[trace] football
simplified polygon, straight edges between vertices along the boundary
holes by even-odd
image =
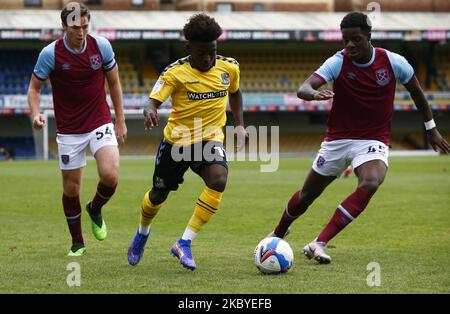
[[[264,274],[278,274],[287,272],[292,266],[293,262],[293,252],[289,244],[284,240],[280,238],[276,237],[270,237],[262,240],[256,247],[254,251],[254,262],[256,267]]]

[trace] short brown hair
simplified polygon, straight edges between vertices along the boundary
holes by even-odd
[[[80,18],[86,16],[87,16],[88,20],[90,20],[90,12],[88,7],[82,3],[73,2],[69,2],[64,8],[61,12],[61,20],[64,25],[68,25],[67,20],[68,16],[74,11],[76,6],[79,6],[80,10]]]

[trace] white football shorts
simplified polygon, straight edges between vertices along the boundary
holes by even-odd
[[[312,166],[313,170],[323,176],[334,176],[339,177],[343,171],[347,168],[350,163],[354,169],[364,163],[373,160],[381,160],[388,166],[389,147],[382,142],[374,140],[337,140],[333,141],[323,141]]]
[[[91,154],[94,156],[97,151],[101,148],[109,145],[118,146],[113,123],[109,123],[104,125],[103,125],[88,133],[78,134],[57,134],[56,141],[58,145],[58,150],[60,169],[63,170],[68,170],[77,169],[86,166],[86,149],[89,144]]]

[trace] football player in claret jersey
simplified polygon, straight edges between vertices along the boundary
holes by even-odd
[[[235,123],[239,150],[243,145],[247,134],[244,128],[241,93],[239,89],[239,63],[234,59],[217,55],[217,38],[223,33],[217,22],[206,14],[196,14],[191,17],[183,30],[189,55],[171,64],[162,72],[151,93],[144,114],[145,118],[144,125],[147,130],[158,125],[157,108],[171,95],[173,110],[164,129],[164,138],[161,143],[156,157],[152,189],[144,195],[141,207],[141,216],[140,225],[128,250],[128,262],[132,265],[136,265],[142,257],[147,240],[151,231],[150,224],[171,191],[175,191],[183,181],[184,173],[190,168],[203,179],[205,186],[196,202],[194,211],[181,238],[172,246],[171,253],[178,258],[184,267],[193,270],[197,267],[192,255],[190,246],[197,234],[216,212],[219,208],[227,180],[228,168],[223,143],[224,135],[222,129],[226,122],[226,106],[228,97]]]
[[[101,213],[101,208],[114,194],[118,182],[119,160],[118,140],[121,144],[125,140],[127,133],[123,111],[121,88],[118,69],[110,43],[106,38],[88,35],[90,16],[88,8],[82,4],[72,3],[67,4],[60,14],[65,35],[42,49],[36,64],[29,84],[28,99],[34,128],[41,129],[45,122],[39,111],[41,86],[48,77],[51,81],[55,116],[59,161],[63,182],[62,204],[72,239],[72,245],[68,256],[80,256],[86,252],[81,227],[81,208],[79,195],[82,173],[82,169],[86,164],[85,151],[88,145],[96,161],[100,180],[94,197],[86,206],[91,222],[92,231],[97,240],[104,240],[107,235],[107,229]],[[113,125],[105,91],[105,76],[108,84],[115,112],[116,119]]]
[[[444,153],[450,153],[450,146],[437,130],[430,108],[411,67],[404,57],[384,49],[373,47],[371,43],[371,25],[366,14],[356,12],[345,15],[340,25],[345,48],[330,58],[298,88],[298,97],[307,100],[326,100],[333,97],[332,108],[328,119],[326,135],[324,140],[301,190],[295,192],[289,201],[276,228],[269,236],[286,237],[292,222],[303,214],[312,203],[323,191],[334,180],[351,164],[358,179],[357,189],[340,203],[330,221],[314,240],[305,246],[303,251],[307,258],[314,259],[320,263],[330,263],[332,258],[325,252],[326,244],[361,213],[384,180],[388,167],[389,140],[396,84],[397,80],[405,86],[423,117],[430,143],[435,150],[440,150]],[[333,81],[333,91],[318,89],[329,81]]]

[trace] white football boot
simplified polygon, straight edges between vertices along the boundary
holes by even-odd
[[[318,242],[316,237],[312,242],[311,242],[304,247],[303,250],[304,255],[309,259],[313,259],[312,258],[321,264],[327,264],[331,262],[331,257],[325,253],[325,249],[326,243],[322,242]]]
[[[274,229],[272,232],[268,234],[265,238],[273,237],[277,237],[274,232]],[[291,227],[288,227],[287,231],[286,232],[283,236],[284,237],[280,237],[283,239],[290,233]]]

